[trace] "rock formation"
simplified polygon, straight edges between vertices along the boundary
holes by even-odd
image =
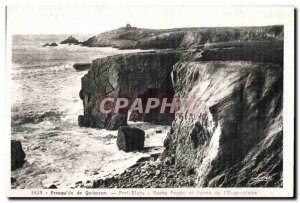
[[[178,48],[186,48],[197,47],[209,43],[244,41],[271,41],[283,39],[283,26],[267,26],[263,27],[233,27],[235,28],[227,27],[201,28],[186,28],[164,29],[145,29],[133,27],[122,27],[118,29],[105,32],[93,37],[82,43],[83,46],[96,47],[105,47],[109,46],[121,49],[155,49]]]
[[[282,185],[282,91],[283,74],[282,67],[278,64],[246,62],[239,61],[235,62],[217,61],[219,62],[181,62],[176,64],[173,73],[173,80],[176,96],[191,97],[197,102],[197,108],[191,112],[177,112],[172,127],[164,144],[165,148],[164,157],[174,156],[176,167],[181,168],[189,167],[196,169],[198,176],[198,186],[202,187],[211,186],[222,186],[226,187],[235,186],[277,186]]]
[[[90,71],[82,79],[82,88],[80,92],[80,97],[83,101],[84,109],[84,115],[78,117],[79,126],[112,129],[118,129],[119,126],[127,126],[128,109],[122,109],[116,113],[113,113],[114,111],[115,102],[111,102],[112,113],[103,113],[99,110],[101,101],[105,98],[127,98],[132,102],[136,97],[144,98],[148,95],[155,97],[159,97],[168,96],[172,97],[174,93],[172,87],[170,74],[172,70],[172,66],[177,62],[177,54],[173,51],[164,51],[160,52],[149,52],[120,55],[97,59],[93,61]],[[156,111],[144,114],[138,118],[153,123],[170,124],[174,117],[174,113],[170,113],[160,114]]]
[[[69,36],[68,38],[60,42],[60,44],[70,44],[68,45],[72,44],[77,45],[81,43],[77,40],[77,39],[72,36]]]
[[[142,150],[144,148],[145,132],[142,130],[138,128],[125,126],[123,126],[118,129],[117,145],[119,149],[124,151],[127,152],[138,150]]]
[[[54,46],[58,46],[58,44],[54,43],[50,43],[52,44],[48,45],[53,47]]]
[[[50,185],[48,189],[57,189],[57,186],[53,184],[51,185]]]
[[[73,66],[75,70],[79,71],[83,71],[88,70],[91,68],[91,64],[89,63],[75,63]]]
[[[54,43],[49,44],[49,43],[44,44],[43,47],[48,47],[46,46],[54,47],[59,45],[57,44],[53,42]]]
[[[13,177],[11,177],[11,184],[13,184],[17,182],[17,180]]]
[[[90,71],[82,79],[82,88],[80,94],[84,107],[84,115],[79,116],[79,122],[80,126],[114,129],[127,124],[128,109],[112,114],[98,113],[97,108],[104,97],[118,97],[146,99],[155,96],[170,96],[180,98],[191,98],[190,102],[195,102],[194,111],[176,111],[175,115],[162,115],[153,112],[149,115],[143,115],[132,112],[131,118],[137,120],[143,120],[155,123],[167,123],[172,125],[164,144],[165,149],[160,158],[163,167],[171,170],[175,168],[179,171],[192,171],[195,182],[190,185],[198,187],[282,187],[282,148],[283,126],[282,122],[283,94],[283,26],[271,26],[259,28],[205,28],[182,30],[178,29],[170,34],[163,30],[153,31],[150,37],[137,28],[132,28],[122,39],[131,39],[131,47],[164,48],[170,48],[169,43],[177,50],[151,52],[120,55],[94,60]],[[124,43],[118,40],[111,40],[109,32],[93,38],[88,46],[98,46],[116,44],[119,48],[123,48]],[[114,37],[118,36],[125,31],[118,30],[112,31]],[[125,177],[129,174],[122,174],[119,178]],[[115,103],[111,102],[110,107],[114,107]],[[161,39],[164,44],[158,43]],[[174,187],[179,185],[174,182]],[[133,169],[139,171],[143,169]],[[118,179],[118,183],[123,181]]]
[[[12,140],[11,141],[11,171],[15,170],[20,167],[22,167],[25,162],[25,160],[24,160],[26,156],[25,152],[24,152],[20,141]]]

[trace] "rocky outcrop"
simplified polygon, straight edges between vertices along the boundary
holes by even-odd
[[[53,184],[51,185],[50,185],[48,189],[57,189],[57,186]]]
[[[58,44],[54,43],[50,43],[52,44],[48,45],[53,47],[54,46],[58,46]]]
[[[97,59],[93,61],[90,71],[82,79],[82,88],[80,92],[80,97],[83,101],[84,109],[84,115],[79,116],[79,126],[88,127],[112,129],[118,129],[119,126],[127,126],[128,108],[122,109],[116,112],[115,111],[116,100],[108,103],[112,112],[106,113],[102,113],[100,109],[100,104],[103,99],[108,98],[127,98],[131,101],[138,97],[142,99],[146,98],[150,95],[158,98],[168,96],[172,97],[174,93],[171,82],[171,78],[170,74],[172,70],[172,66],[176,63],[178,55],[173,51],[163,51],[159,52],[151,52],[120,55]],[[174,118],[174,113],[169,113],[161,114],[154,109],[152,111],[139,117],[139,118],[149,122],[158,123],[170,123]]]
[[[13,184],[17,182],[17,180],[13,177],[11,177],[11,184]]]
[[[176,64],[173,73],[173,85],[176,92],[175,96],[193,98],[193,102],[198,102],[193,111],[176,112],[175,119],[164,144],[166,149],[163,156],[167,158],[174,155],[176,167],[181,168],[194,168],[198,177],[197,186],[201,187],[260,186],[282,186],[282,99],[283,71],[281,65],[268,63],[215,61],[217,62],[181,62]]]
[[[74,69],[78,71],[82,71],[89,70],[91,67],[91,63],[75,63],[73,66]]]
[[[155,31],[149,36],[144,36],[138,28],[127,28],[130,34],[122,36],[122,40],[132,39],[133,47],[156,48],[170,48],[169,43],[173,45],[176,50],[151,52],[121,55],[94,60],[90,71],[82,79],[82,89],[80,94],[84,107],[84,115],[79,116],[79,122],[80,126],[112,129],[116,129],[120,126],[127,125],[128,109],[124,109],[115,113],[102,114],[98,110],[99,104],[103,99],[108,97],[139,98],[143,101],[153,97],[166,97],[170,96],[178,98],[177,110],[175,114],[159,114],[156,110],[147,115],[131,112],[129,117],[133,120],[141,120],[164,124],[172,124],[171,129],[164,143],[165,149],[160,158],[162,162],[158,167],[163,167],[167,170],[190,171],[193,175],[195,182],[186,185],[200,187],[282,187],[282,142],[283,130],[282,126],[283,82],[283,40],[283,31],[282,26],[271,26],[259,28],[206,28],[183,30],[173,30],[166,34],[166,30]],[[96,183],[98,187],[107,187],[111,185],[118,187],[123,184],[127,187],[127,179],[128,173],[124,173],[104,185]],[[112,42],[108,33],[105,39],[95,37],[90,45],[102,46],[104,41],[108,46]],[[132,174],[142,173],[147,178],[157,181],[160,187],[163,182],[138,168]],[[114,35],[118,40],[122,30],[116,30]],[[112,110],[115,106],[115,100],[108,104]],[[178,178],[171,186],[180,187],[176,182]],[[189,109],[180,110],[192,105],[193,109]],[[117,46],[124,46],[119,40]],[[141,185],[128,184],[133,187]],[[181,104],[182,99],[188,100]],[[161,45],[160,40],[165,44]]]
[[[123,126],[119,128],[118,132],[117,141],[117,145],[120,151],[121,150],[122,150],[126,152],[129,152],[137,150],[142,150],[144,147],[145,136],[145,132],[142,130],[138,128],[125,126]]]
[[[193,111],[177,111],[170,131],[164,143],[165,149],[159,161],[154,163],[150,161],[139,163],[119,175],[109,178],[94,181],[94,187],[106,188],[115,187],[226,187],[282,187],[283,158],[282,153],[283,130],[282,115],[282,100],[283,70],[281,65],[273,63],[263,63],[236,61],[199,61],[191,62],[181,61],[176,64],[172,73],[175,97],[192,98],[196,103]]]
[[[77,39],[72,36],[69,36],[68,38],[60,42],[60,44],[70,44],[68,45],[72,44],[77,45],[81,43],[77,40]]]
[[[229,42],[241,42],[266,41],[283,40],[283,26],[276,26],[254,27],[226,27],[204,28],[186,28],[164,29],[157,30],[153,29],[145,29],[133,27],[124,27],[114,30],[105,32],[93,37],[82,43],[83,46],[96,47],[105,47],[109,46],[121,49],[156,49],[179,48],[188,48],[201,46],[208,43]]]
[[[18,169],[16,168],[22,167],[25,162],[25,158],[26,156],[25,152],[24,152],[20,141],[12,140],[11,141],[11,171]]]
[[[59,45],[57,44],[53,42],[54,43],[49,44],[49,43],[44,44],[43,47],[48,47],[46,46],[54,47]]]

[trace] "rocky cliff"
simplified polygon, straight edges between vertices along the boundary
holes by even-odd
[[[283,132],[282,123],[282,68],[279,64],[236,61],[227,62],[178,62],[175,66],[172,74],[175,93],[179,97],[190,97],[197,101],[197,108],[191,112],[185,111],[181,112],[177,111],[170,131],[164,142],[165,149],[159,161],[138,163],[121,174],[110,178],[95,180],[92,187],[97,188],[132,188],[151,187],[155,188],[194,187],[282,187],[282,172],[283,168],[282,147]]]
[[[172,87],[170,74],[173,66],[177,60],[177,54],[173,51],[161,51],[159,52],[155,52],[139,53],[120,55],[97,59],[92,62],[91,70],[82,79],[82,89],[80,92],[80,96],[83,101],[84,109],[84,115],[79,116],[79,126],[102,128],[111,129],[116,129],[120,126],[127,125],[128,109],[124,109],[114,113],[104,113],[100,112],[99,106],[102,100],[106,98],[127,98],[131,101],[138,97],[142,99],[151,95],[153,97],[174,96],[174,91]],[[174,114],[160,114],[157,112],[150,112],[150,113],[139,116],[138,121],[143,116],[143,120],[155,123],[166,124],[170,124],[174,118]],[[112,109],[114,109],[115,101],[110,104]]]
[[[186,28],[164,29],[148,29],[132,27],[122,27],[118,29],[105,32],[90,38],[82,43],[83,46],[98,47],[104,47],[109,46],[121,49],[155,49],[178,48],[188,48],[200,46],[209,43],[241,41],[266,41],[283,40],[283,26],[266,26],[264,27],[237,27],[233,28],[229,27],[207,28]]]
[[[282,80],[282,68],[279,64],[247,62],[229,62],[219,61],[217,62],[180,62],[175,65],[173,73],[173,83],[176,96],[192,98],[197,102],[197,108],[191,112],[176,112],[175,119],[164,144],[165,148],[164,157],[174,157],[176,168],[190,168],[195,170],[198,176],[198,186],[211,187],[222,186],[226,187],[235,186],[277,186],[282,185]]]
[[[164,143],[165,150],[160,158],[162,165],[157,167],[167,167],[166,171],[171,168],[180,171],[187,171],[195,177],[195,182],[191,186],[204,187],[282,187],[282,143],[283,129],[282,125],[283,57],[283,31],[281,26],[270,26],[259,28],[216,28],[190,29],[188,33],[184,30],[175,30],[182,35],[165,34],[165,30],[147,36],[140,40],[143,32],[139,31],[139,35],[130,36],[134,47],[167,48],[169,43],[177,49],[172,51],[160,51],[121,55],[94,60],[90,71],[82,79],[82,89],[80,94],[84,107],[84,115],[79,116],[79,122],[80,126],[114,129],[127,124],[128,113],[126,109],[115,114],[103,114],[96,110],[99,104],[104,97],[148,98],[153,97],[170,96],[180,98],[188,98],[196,104],[193,111],[178,111],[174,114],[160,114],[155,112],[145,115],[137,115],[135,119],[156,123],[171,124],[171,129]],[[103,39],[95,37],[95,42],[87,45],[102,45]],[[161,47],[160,36],[165,44]],[[112,41],[106,40],[108,46]],[[208,44],[205,42],[219,42]],[[114,108],[115,102],[110,104]],[[119,186],[122,179],[118,179]],[[157,40],[151,41],[152,37]],[[189,49],[180,49],[185,47]]]

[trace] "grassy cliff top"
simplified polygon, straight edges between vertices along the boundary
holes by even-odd
[[[207,43],[212,43],[236,41],[264,41],[283,40],[283,26],[279,25],[272,25],[274,26],[252,27],[206,27],[198,28],[194,27],[188,28],[158,29],[150,29],[131,27],[122,27],[114,30],[108,31],[92,37],[83,43],[84,46],[97,47],[103,47],[110,46],[122,49],[132,49],[136,48],[143,49],[156,49],[187,47],[203,45]]]

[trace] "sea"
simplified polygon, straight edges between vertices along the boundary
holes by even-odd
[[[83,114],[83,104],[78,94],[81,88],[81,79],[88,71],[76,71],[73,67],[73,63],[91,63],[93,59],[119,54],[134,52],[138,52],[142,50],[120,50],[110,47],[99,47],[95,48],[73,45],[59,44],[62,40],[66,39],[70,35],[14,35],[12,39],[10,71],[11,75],[10,85],[11,91],[10,99],[11,103],[11,139],[20,140],[26,155],[26,164],[10,173],[18,182],[11,187],[21,189],[42,189],[54,184],[58,189],[67,189],[74,188],[77,182],[87,182],[121,173],[142,157],[148,156],[154,151],[161,152],[164,138],[169,130],[169,126],[154,125],[142,122],[129,122],[129,125],[137,126],[145,130],[146,134],[145,147],[149,150],[128,153],[118,150],[116,143],[117,131],[111,131],[103,129],[83,128],[78,126],[78,115]],[[80,41],[88,39],[92,35],[72,35]],[[42,47],[44,43],[58,43],[58,47]],[[155,133],[156,130],[163,130],[160,134]]]

